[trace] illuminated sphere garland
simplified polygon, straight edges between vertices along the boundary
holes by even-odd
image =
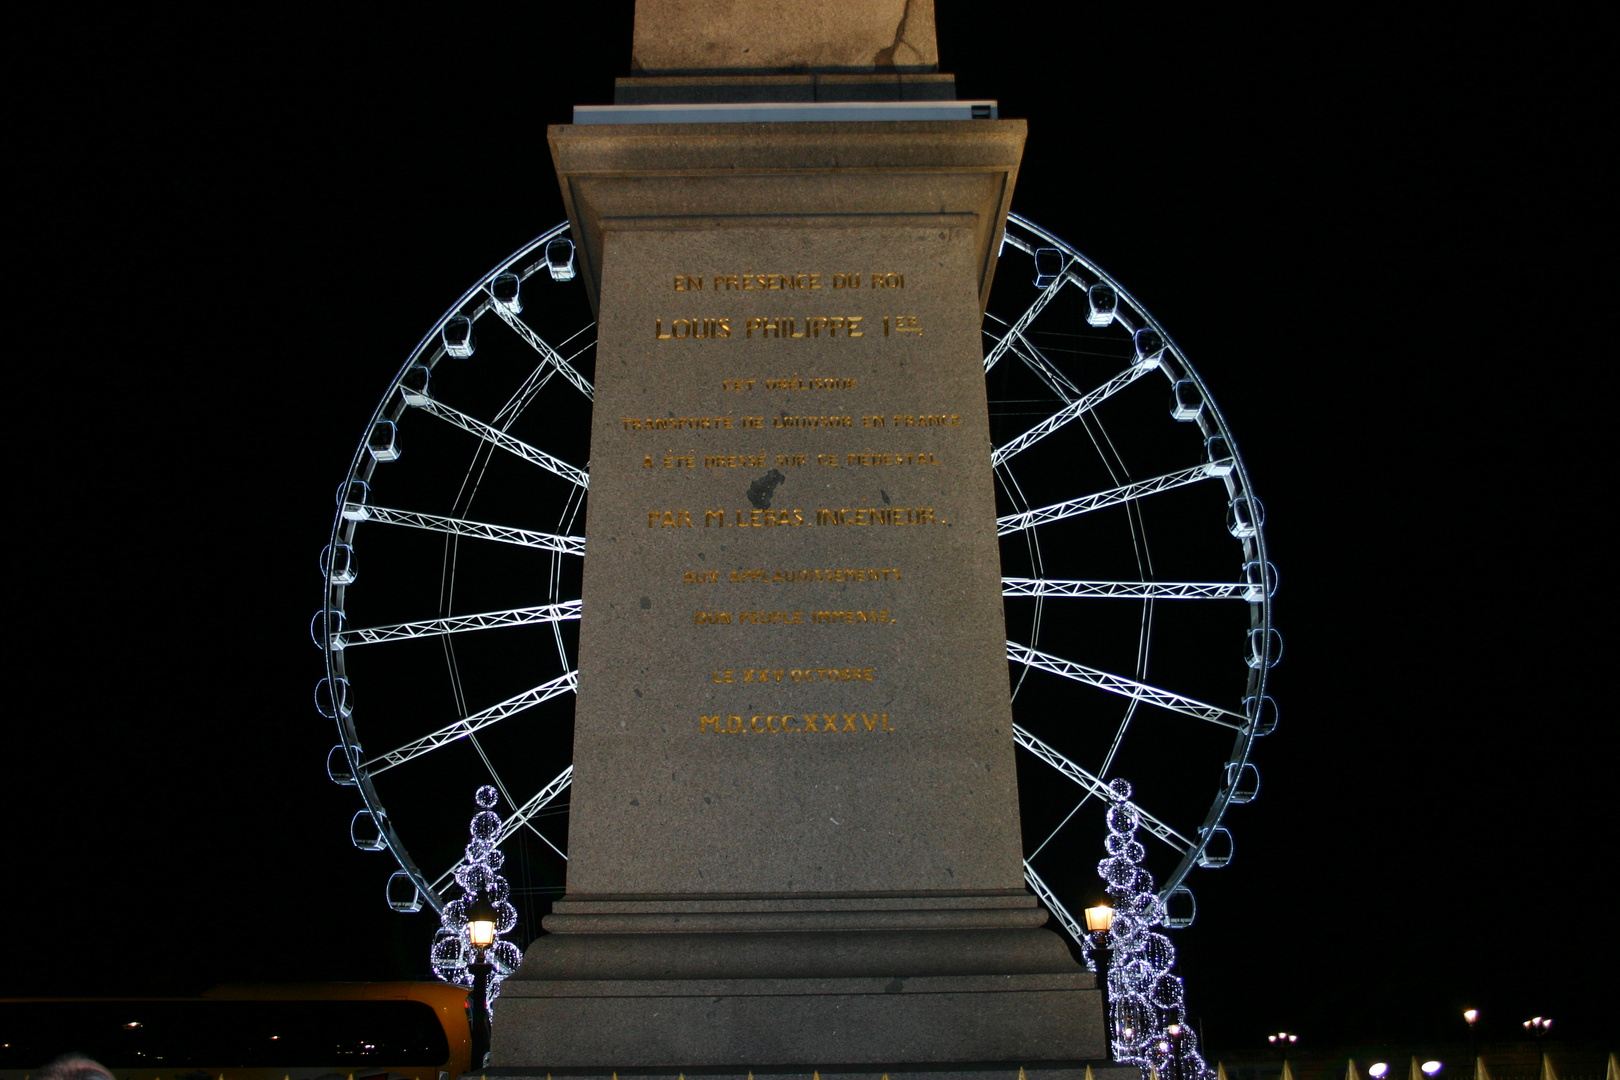
[[[1115,1059],[1174,1080],[1205,1080],[1213,1074],[1199,1052],[1196,1036],[1186,1025],[1183,981],[1172,972],[1176,953],[1168,937],[1152,928],[1166,923],[1165,902],[1155,892],[1153,876],[1141,866],[1146,849],[1136,837],[1141,818],[1130,800],[1132,785],[1120,778],[1109,784],[1110,806],[1106,814],[1108,855],[1097,868],[1115,901],[1109,939],[1113,960],[1108,972],[1111,1038]]]
[[[437,931],[430,950],[432,968],[439,979],[471,989],[474,979],[467,966],[478,959],[469,939],[467,909],[482,890],[496,910],[496,940],[486,951],[486,960],[494,966],[488,981],[487,1001],[492,1009],[503,981],[521,964],[522,954],[516,945],[500,937],[516,928],[517,911],[509,901],[510,885],[498,872],[505,857],[495,845],[503,821],[493,809],[499,800],[496,787],[484,784],[474,795],[479,810],[470,821],[470,840],[465,849],[465,859],[454,875],[463,896],[446,904],[441,914],[441,929]]]

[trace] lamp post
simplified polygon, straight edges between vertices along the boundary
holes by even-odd
[[[1547,1038],[1550,1033],[1550,1029],[1553,1022],[1551,1018],[1537,1016],[1523,1022],[1523,1026],[1532,1036],[1539,1055],[1545,1060]]]
[[[1181,1049],[1180,1045],[1183,1028],[1179,1023],[1173,1023],[1167,1026],[1169,1063],[1169,1080],[1181,1080],[1182,1071],[1181,1064]]]
[[[1091,938],[1092,954],[1095,958],[1097,970],[1097,984],[1100,991],[1105,1030],[1108,1034],[1107,1059],[1113,1060],[1113,1047],[1114,1027],[1111,1015],[1108,985],[1108,966],[1111,955],[1110,934],[1114,911],[1105,900],[1083,910],[1086,926]]]
[[[1471,1064],[1471,1068],[1477,1071],[1478,1054],[1476,1032],[1476,1024],[1480,1014],[1477,1009],[1470,1008],[1463,1011],[1463,1017],[1468,1026]]]
[[[473,977],[473,984],[469,995],[472,1062],[471,1067],[476,1070],[484,1068],[490,1048],[490,1018],[488,1006],[489,977],[494,966],[486,960],[486,951],[494,944],[498,915],[486,891],[481,889],[477,897],[467,910],[467,931],[470,943],[475,950],[476,960],[466,967]]]

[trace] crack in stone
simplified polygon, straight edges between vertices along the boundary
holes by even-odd
[[[880,68],[896,66],[895,55],[898,49],[903,46],[920,56],[917,49],[905,40],[906,29],[914,0],[905,0],[905,4],[891,45],[878,51],[874,57],[874,65]]]

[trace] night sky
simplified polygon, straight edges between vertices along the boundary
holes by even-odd
[[[1013,207],[1074,244],[1134,293],[1171,333],[1216,394],[1266,506],[1286,654],[1273,683],[1283,723],[1258,749],[1261,798],[1233,812],[1234,862],[1194,876],[1199,921],[1176,936],[1191,1007],[1212,1053],[1238,1053],[1283,1027],[1319,1046],[1461,1037],[1460,1009],[1481,1008],[1492,1038],[1533,1014],[1556,1016],[1569,1039],[1612,1037],[1615,1007],[1613,707],[1608,698],[1612,539],[1598,527],[1600,437],[1614,426],[1586,210],[1592,201],[1590,27],[1523,22],[1516,8],[1480,4],[1461,22],[1411,10],[1092,7],[1020,0],[969,6],[940,0],[940,54],[962,97],[993,98],[1031,130]],[[0,994],[191,994],[220,982],[422,978],[432,919],[392,914],[382,901],[389,857],[355,851],[346,833],[358,799],[323,772],[334,731],[309,703],[322,664],[307,635],[336,488],[379,396],[418,339],[478,276],[564,216],[543,132],[577,104],[606,103],[628,66],[631,2],[612,0],[562,18],[461,6],[428,21],[344,13],[116,17],[37,29],[32,79],[13,116],[12,169],[29,188],[14,204],[8,452],[13,480],[11,689],[3,757],[6,930]]]

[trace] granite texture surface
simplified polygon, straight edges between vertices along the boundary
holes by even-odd
[[[746,70],[762,72],[862,72],[891,70],[926,73],[938,67],[933,0],[636,0],[631,68],[639,74],[716,74]]]
[[[705,228],[616,229],[607,234],[596,378],[569,843],[569,896],[636,894],[969,893],[1021,888],[1021,851],[971,227],[848,223],[789,227],[717,223]],[[768,281],[797,276],[803,288],[714,288],[714,274]],[[862,287],[834,287],[841,273],[861,276]]]

